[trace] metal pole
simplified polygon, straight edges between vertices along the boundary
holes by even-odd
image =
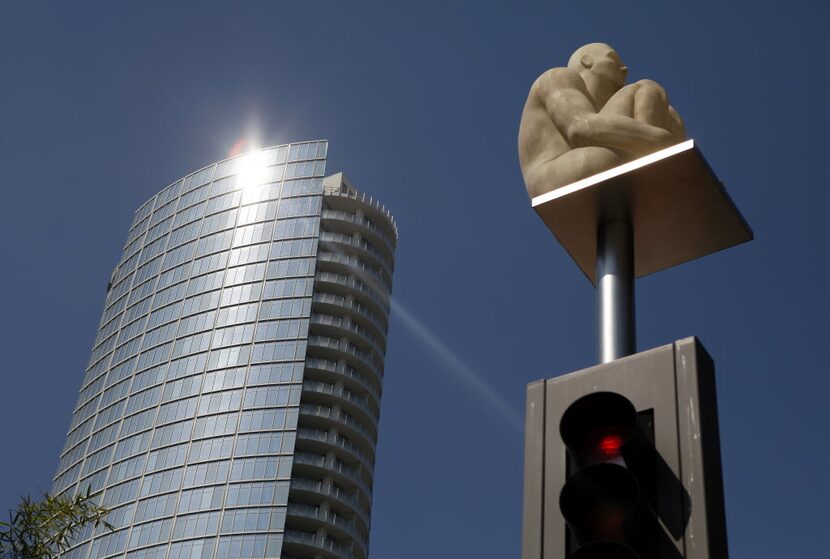
[[[597,234],[597,313],[598,359],[600,363],[606,363],[636,352],[634,288],[633,236],[630,221],[613,220],[600,223]]]

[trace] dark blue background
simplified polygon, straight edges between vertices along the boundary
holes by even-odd
[[[516,130],[528,87],[547,67],[563,65],[573,49],[598,39],[615,45],[635,78],[659,80],[757,235],[756,241],[644,279],[638,283],[639,347],[645,349],[697,334],[716,360],[730,546],[733,557],[824,556],[828,489],[827,342],[828,84],[828,4],[819,2],[442,2],[53,3],[5,2],[0,7],[0,249],[2,256],[0,329],[2,384],[0,395],[0,511],[14,506],[18,495],[49,488],[99,318],[107,281],[117,259],[133,212],[143,201],[176,178],[225,156],[235,141],[248,136],[267,144],[318,138],[330,139],[329,172],[343,170],[358,187],[380,198],[395,213],[401,230],[394,290],[399,307],[391,327],[372,530],[373,558],[517,557],[521,546],[522,420],[525,383],[588,366],[594,362],[594,291],[529,207],[516,160]]]

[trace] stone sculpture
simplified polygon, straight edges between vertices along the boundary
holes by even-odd
[[[665,90],[653,80],[642,80],[625,86],[627,70],[614,48],[602,43],[592,43],[577,49],[571,57],[566,68],[553,68],[541,75],[532,85],[521,119],[518,144],[520,164],[528,194],[532,198],[685,140],[684,124],[678,114],[669,104]]]

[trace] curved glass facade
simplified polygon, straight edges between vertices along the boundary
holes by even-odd
[[[53,484],[53,493],[91,490],[112,511],[108,519],[117,530],[86,529],[64,558],[304,558],[365,559],[368,553],[372,479],[396,234],[393,218],[379,203],[355,191],[340,174],[325,178],[326,141],[276,146],[210,165],[165,188],[137,210],[122,257],[113,272],[98,333]]]

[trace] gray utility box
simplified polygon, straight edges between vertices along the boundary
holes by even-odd
[[[559,506],[560,492],[569,475],[568,452],[560,437],[560,421],[565,410],[577,399],[595,392],[615,392],[627,398],[637,411],[638,421],[653,445],[654,489],[648,509],[655,519],[655,533],[659,541],[653,554],[661,559],[727,559],[727,546],[714,371],[713,361],[697,339],[688,338],[671,344],[555,378],[529,384],[527,391],[522,559],[566,559],[576,546]]]

